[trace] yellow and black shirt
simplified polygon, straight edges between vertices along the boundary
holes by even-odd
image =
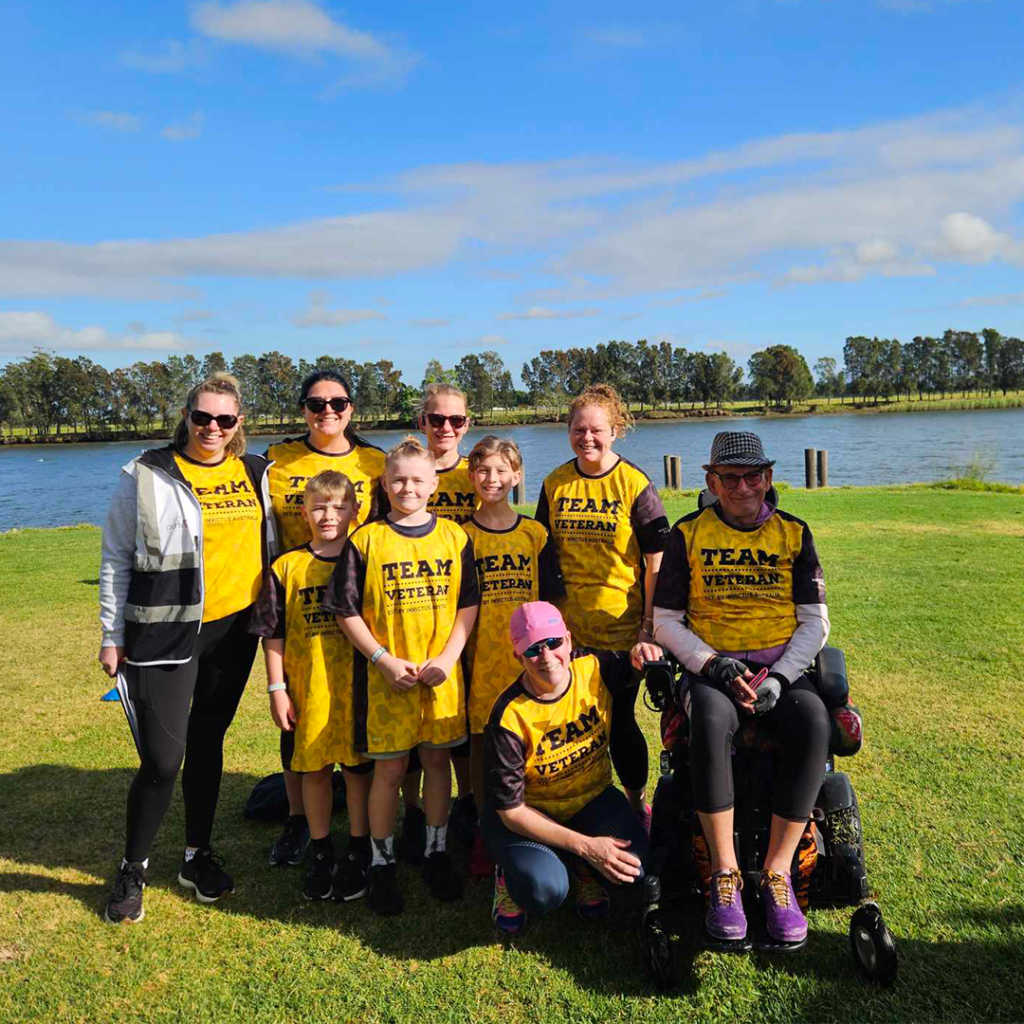
[[[280,556],[271,567],[249,624],[249,631],[261,637],[284,640],[284,668],[289,694],[298,711],[291,768],[295,772],[313,772],[335,762],[352,767],[365,759],[355,752],[352,689],[353,648],[341,630],[333,613],[323,609],[322,603],[338,559],[315,555],[308,544]]]
[[[569,688],[553,701],[538,698],[526,689],[521,676],[499,696],[492,709],[485,730],[486,795],[498,810],[508,810],[525,804],[562,823],[571,818],[613,783],[608,747],[612,696],[638,684],[627,653],[577,648],[571,654]]]
[[[462,524],[467,523],[480,502],[470,475],[467,458],[461,457],[454,466],[447,469],[438,469],[438,486],[427,505],[427,509],[438,516]]]
[[[360,507],[355,522],[357,526],[390,510],[380,479],[384,471],[385,453],[378,448],[356,438],[347,452],[334,454],[314,448],[307,434],[298,438],[288,438],[269,447],[265,456],[273,462],[269,472],[269,482],[274,512],[279,528],[282,550],[288,550],[311,541],[309,528],[301,515],[304,489],[309,479],[326,470],[334,470],[343,473],[352,481]]]
[[[686,612],[686,626],[715,651],[740,651],[771,648],[788,642],[797,628],[796,605],[825,604],[825,591],[822,571],[809,527],[801,519],[775,508],[764,521],[748,529],[731,526],[723,520],[716,504],[684,516],[671,530],[657,583],[655,606]]]
[[[643,584],[644,556],[663,551],[669,528],[666,514],[657,490],[643,471],[623,458],[599,477],[580,474],[575,458],[555,469],[544,480],[535,518],[549,530],[557,549],[568,595],[557,603],[576,644],[604,649],[625,650],[633,647],[642,621],[644,602]]]
[[[350,536],[328,588],[323,608],[343,617],[361,616],[375,639],[393,655],[420,664],[440,654],[449,640],[459,609],[480,604],[472,541],[459,525],[434,516],[423,526],[406,527],[384,518],[363,525]],[[395,753],[411,749],[421,742],[445,744],[467,735],[465,684],[461,661],[457,661],[448,680],[435,688],[419,685],[397,694],[374,664],[355,650],[353,670],[357,750],[375,753]]]
[[[495,698],[520,674],[521,667],[515,658],[509,634],[509,624],[513,613],[521,604],[541,600],[550,601],[565,594],[554,547],[545,528],[531,518],[520,515],[513,526],[504,530],[492,530],[471,519],[463,525],[472,541],[480,590],[480,610],[464,655],[467,671],[469,724],[472,735],[482,733]]]
[[[229,453],[216,465],[202,464],[177,451],[174,456],[176,465],[198,500],[202,509],[204,586],[203,622],[215,621],[249,607],[259,595],[263,573],[263,509],[242,460]]]

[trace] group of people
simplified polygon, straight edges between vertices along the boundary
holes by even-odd
[[[146,452],[123,468],[103,534],[100,665],[118,681],[142,761],[128,793],[126,848],[103,916],[112,923],[141,921],[149,853],[181,766],[186,835],[178,882],[206,903],[234,891],[234,882],[211,844],[225,739],[262,637],[271,716],[278,729],[290,817],[270,852],[271,864],[310,862],[301,889],[305,899],[367,900],[374,913],[393,916],[404,909],[397,860],[421,864],[429,891],[442,902],[460,898],[464,882],[449,852],[449,830],[470,846],[469,873],[494,879],[492,919],[507,934],[565,901],[572,883],[580,916],[600,919],[610,909],[607,884],[641,880],[649,851],[648,753],[634,712],[641,669],[668,647],[691,676],[694,795],[713,863],[706,921],[710,935],[733,938],[746,932],[732,840],[731,738],[743,714],[764,713],[786,745],[762,886],[769,932],[792,936],[807,926],[794,897],[788,871],[827,757],[828,715],[804,674],[829,631],[820,568],[807,525],[766,503],[773,467],[755,434],[727,431],[716,437],[706,478],[714,503],[670,527],[659,494],[644,473],[613,450],[632,423],[628,408],[607,384],[589,387],[569,408],[571,458],[545,478],[534,519],[516,513],[508,498],[522,477],[522,458],[514,441],[488,435],[464,457],[459,446],[471,423],[464,393],[446,383],[428,386],[417,419],[426,444],[411,435],[384,454],[353,432],[351,387],[339,372],[310,374],[298,395],[308,433],[270,446],[264,457],[246,453],[242,396],[233,377],[219,373],[191,389],[171,445]],[[349,828],[347,849],[337,853],[330,832],[334,766],[344,771]],[[405,807],[401,835],[396,842],[400,798]],[[771,673],[750,687],[761,665]]]

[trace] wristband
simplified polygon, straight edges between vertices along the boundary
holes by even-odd
[[[283,690],[287,690],[287,684],[283,682],[278,682],[276,683],[272,683],[267,686],[267,694]]]
[[[370,664],[376,664],[378,660],[388,653],[386,648],[380,645],[370,657],[369,660]]]

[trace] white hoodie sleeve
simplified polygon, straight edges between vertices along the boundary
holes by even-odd
[[[124,612],[134,560],[137,526],[137,482],[133,473],[122,472],[113,496],[103,530],[101,562],[99,577],[100,620],[102,629],[101,647],[124,646]]]

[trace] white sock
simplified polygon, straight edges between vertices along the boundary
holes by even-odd
[[[384,866],[395,863],[395,858],[393,849],[394,839],[394,833],[382,839],[371,838],[372,856],[371,866]]]
[[[195,847],[190,847],[186,846],[184,853],[184,861],[187,863],[191,861],[199,850]]]
[[[434,852],[442,852],[446,850],[446,842],[447,822],[443,825],[439,826],[432,826],[428,824],[426,827],[426,855],[428,856]]]
[[[146,858],[144,861],[140,862],[144,870],[148,869],[149,862],[149,858]],[[126,858],[123,857],[121,867],[123,869],[128,866],[128,862]]]

